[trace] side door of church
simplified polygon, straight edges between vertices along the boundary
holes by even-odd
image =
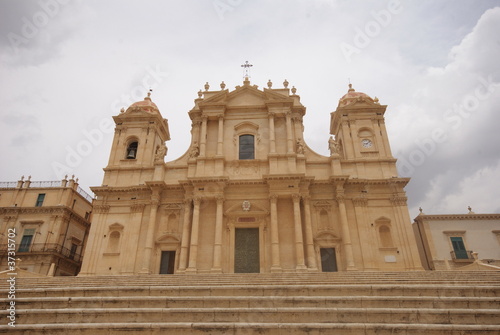
[[[335,248],[321,248],[320,251],[322,270],[322,272],[336,272],[338,271],[336,258]]]
[[[175,260],[175,251],[162,251],[161,253],[160,270],[160,274],[174,274]]]

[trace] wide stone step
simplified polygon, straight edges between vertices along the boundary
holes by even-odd
[[[324,284],[347,284],[351,283],[368,284],[395,284],[399,283],[465,285],[469,284],[478,285],[492,285],[500,283],[500,271],[468,272],[425,272],[416,272],[391,273],[377,272],[335,273],[293,273],[271,274],[237,274],[169,275],[125,276],[70,277],[36,278],[17,278],[17,282],[21,286],[49,287],[78,286],[84,287],[109,285],[124,286],[158,286],[162,285],[169,286],[188,285],[192,286],[199,285],[204,286],[243,284],[263,285],[276,284],[290,285],[311,284],[319,285]],[[1,281],[0,288],[6,288],[8,283]]]
[[[96,335],[125,334],[156,335],[164,334],[185,335],[189,334],[200,335],[244,335],[255,334],[278,335],[317,335],[321,334],[342,335],[395,335],[412,335],[416,334],[435,335],[462,335],[467,334],[496,335],[500,334],[500,325],[457,325],[447,324],[439,325],[417,324],[400,324],[392,322],[387,324],[371,323],[292,323],[213,323],[185,322],[183,323],[109,323],[103,324],[81,323],[24,325],[20,324],[13,328],[6,326],[0,326],[0,332],[4,331],[10,334],[40,334],[44,335],[63,334]]]
[[[289,323],[299,322],[304,323],[322,323],[326,322],[341,323],[391,323],[477,325],[490,325],[497,324],[500,319],[500,310],[496,309],[443,309],[405,308],[319,308],[298,307],[294,308],[115,308],[73,309],[42,309],[16,310],[17,319],[19,323],[25,324],[48,323],[102,323],[137,322],[144,323],[167,322],[209,322],[270,323],[282,322]],[[6,319],[8,311],[0,311],[1,319]]]
[[[298,296],[395,296],[406,297],[411,296],[460,297],[495,297],[500,296],[500,286],[480,286],[438,285],[378,285],[251,285],[183,286],[132,286],[122,287],[118,286],[86,287],[34,288],[16,288],[17,297],[100,297],[133,296]],[[0,291],[0,295],[5,297],[8,291],[4,289]]]
[[[279,296],[207,296],[201,297],[193,296],[189,297],[153,296],[145,297],[54,297],[16,298],[16,305],[17,309],[60,309],[69,308],[78,309],[99,308],[136,308],[140,307],[157,308],[214,308],[218,307],[225,308],[264,308],[303,307],[314,308],[318,307],[341,308],[425,308],[448,309],[500,309],[500,297],[434,297],[422,296],[418,297],[358,296],[317,297],[307,296],[295,296],[291,297]]]

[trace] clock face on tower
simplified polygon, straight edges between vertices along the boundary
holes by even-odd
[[[361,143],[364,148],[368,148],[372,147],[373,144],[371,140],[367,139],[363,139],[361,142]]]

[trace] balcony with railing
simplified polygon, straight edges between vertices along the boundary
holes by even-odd
[[[471,250],[452,250],[454,251],[450,251],[451,257],[454,262],[463,262],[467,263],[474,262],[474,258],[472,254],[474,252]]]
[[[34,243],[30,245],[17,244],[15,249],[16,253],[16,257],[26,255],[52,255],[64,258],[64,259],[73,261],[77,263],[81,263],[82,255],[59,244]],[[8,255],[8,244],[0,244],[0,256]]]

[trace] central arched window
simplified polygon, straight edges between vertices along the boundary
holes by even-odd
[[[128,145],[126,155],[126,159],[136,159],[137,154],[138,142],[134,141],[135,142],[132,142]]]
[[[255,135],[251,135],[248,134],[239,136],[239,159],[241,160],[250,159],[254,159],[255,157],[254,136]]]

